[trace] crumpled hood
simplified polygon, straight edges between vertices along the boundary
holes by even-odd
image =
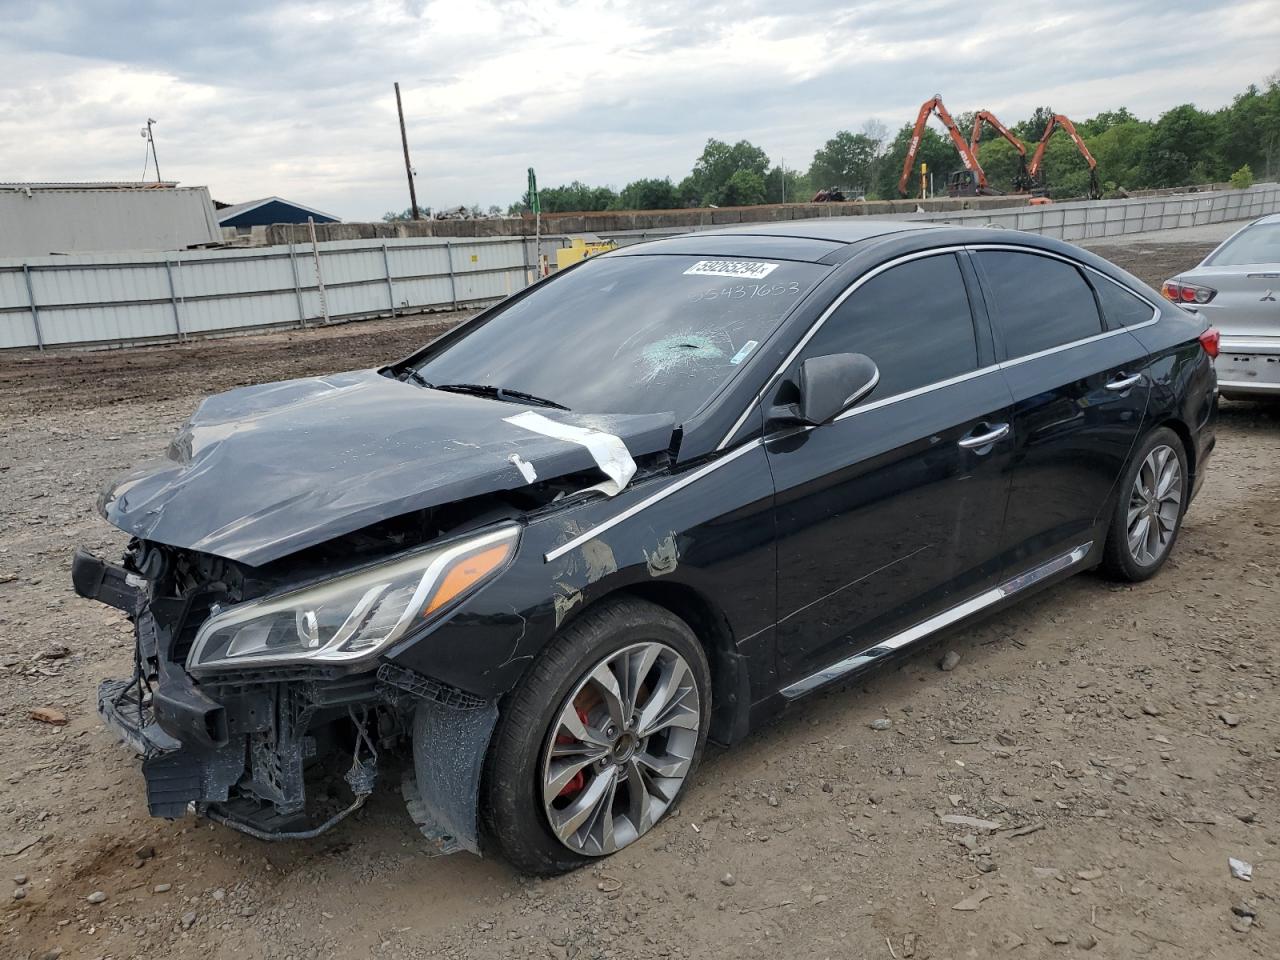
[[[133,536],[259,565],[395,516],[469,497],[525,486],[530,464],[540,482],[597,467],[589,446],[506,422],[529,408],[485,398],[425,389],[366,370],[241,388],[207,398],[174,438],[163,460],[141,466],[110,484],[99,497],[99,511],[110,523]],[[535,412],[559,423],[620,437],[632,457],[662,451],[671,443],[672,415],[594,416],[540,408]]]

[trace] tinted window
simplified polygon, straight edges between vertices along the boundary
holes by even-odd
[[[1273,223],[1254,224],[1242,231],[1226,243],[1206,261],[1206,265],[1227,266],[1254,264],[1280,264],[1280,223]]]
[[[1002,251],[982,251],[976,254],[994,301],[993,307],[1009,358],[1015,358],[1092,336],[1101,332],[1101,321],[1092,292],[1077,268],[1063,261],[1036,255]]]
[[[876,362],[882,376],[873,396],[883,398],[971,371],[977,368],[976,338],[964,283],[954,255],[946,254],[904,263],[876,276],[854,292],[828,319],[805,350],[808,357],[838,353],[863,353]]]
[[[1153,307],[1122,287],[1105,279],[1097,278],[1094,283],[1104,315],[1112,326],[1129,326],[1150,321],[1154,315]]]
[[[538,286],[527,295],[465,329],[460,338],[430,351],[416,369],[421,378],[434,385],[480,384],[524,392],[588,413],[652,413],[672,411],[680,421],[695,411],[765,342],[788,312],[832,268],[808,263],[685,256],[629,256],[599,257]]]

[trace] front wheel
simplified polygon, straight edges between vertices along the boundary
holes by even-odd
[[[624,848],[649,831],[673,806],[690,779],[704,748],[710,712],[710,676],[705,653],[688,625],[666,609],[635,597],[606,602],[582,614],[544,651],[505,706],[489,757],[483,789],[487,834],[511,863],[524,872],[546,875],[563,872]]]
[[[1110,527],[1103,560],[1103,571],[1115,579],[1137,582],[1150,578],[1165,564],[1177,538],[1190,491],[1186,454],[1181,439],[1170,429],[1162,427],[1150,433],[1138,447],[1124,477]]]

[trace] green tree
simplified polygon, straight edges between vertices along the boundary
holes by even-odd
[[[619,194],[615,204],[615,209],[630,210],[649,210],[678,208],[682,206],[677,190],[669,178],[648,178],[634,181],[626,185]]]
[[[765,202],[765,180],[761,174],[749,169],[737,169],[719,191],[719,201],[716,206],[743,206],[761,204]]]
[[[808,201],[813,193],[809,178],[802,172],[788,168],[784,171],[780,165],[775,165],[769,172],[765,180],[765,203],[795,203]]]
[[[870,187],[872,166],[877,156],[879,144],[870,137],[864,134],[841,130],[815,152],[809,171],[809,181],[819,189],[830,187],[840,187],[847,193],[865,192]]]
[[[1216,116],[1201,111],[1191,104],[1183,104],[1165,112],[1153,126],[1143,160],[1149,171],[1153,186],[1166,187],[1187,184],[1202,177],[1226,179],[1218,147],[1222,143]]]
[[[1027,145],[1029,152],[1033,150],[1033,145],[1038,143],[1043,136],[1045,130],[1055,114],[1051,106],[1039,106],[1033,112],[1031,117],[1014,125],[1012,129]]]
[[[1247,163],[1232,174],[1229,181],[1232,189],[1247,189],[1253,185],[1254,181],[1253,172]]]
[[[1127,108],[1122,106],[1116,110],[1110,111],[1104,111],[1091,118],[1076,125],[1079,133],[1086,137],[1097,136],[1118,125],[1132,123],[1138,120]]]
[[[1152,179],[1141,161],[1146,153],[1152,125],[1147,122],[1132,120],[1111,126],[1103,132],[1093,137],[1086,138],[1086,142],[1097,161],[1100,178],[1125,190],[1145,189],[1152,186]]]
[[[734,175],[740,172],[754,174],[760,186],[760,196],[764,191],[764,182],[769,166],[768,156],[762,149],[743,139],[734,145],[712,138],[707,141],[703,152],[695,163],[689,179],[681,184],[681,193],[685,194],[686,183],[689,188],[687,196],[698,205],[714,204],[721,206],[736,205],[731,198],[744,188],[748,181],[740,179],[736,187],[730,190],[729,185]]]

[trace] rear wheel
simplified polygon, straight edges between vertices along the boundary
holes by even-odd
[[[606,602],[580,616],[545,650],[506,705],[489,755],[484,787],[487,835],[516,868],[539,875],[563,872],[623,848],[648,832],[676,803],[701,758],[710,714],[710,675],[704,651],[687,624],[662,607],[633,597]]]
[[[1185,451],[1181,439],[1170,429],[1162,427],[1149,434],[1138,448],[1126,472],[1114,512],[1103,559],[1103,572],[1116,579],[1138,582],[1150,578],[1165,564],[1177,538],[1190,490],[1190,484]]]

